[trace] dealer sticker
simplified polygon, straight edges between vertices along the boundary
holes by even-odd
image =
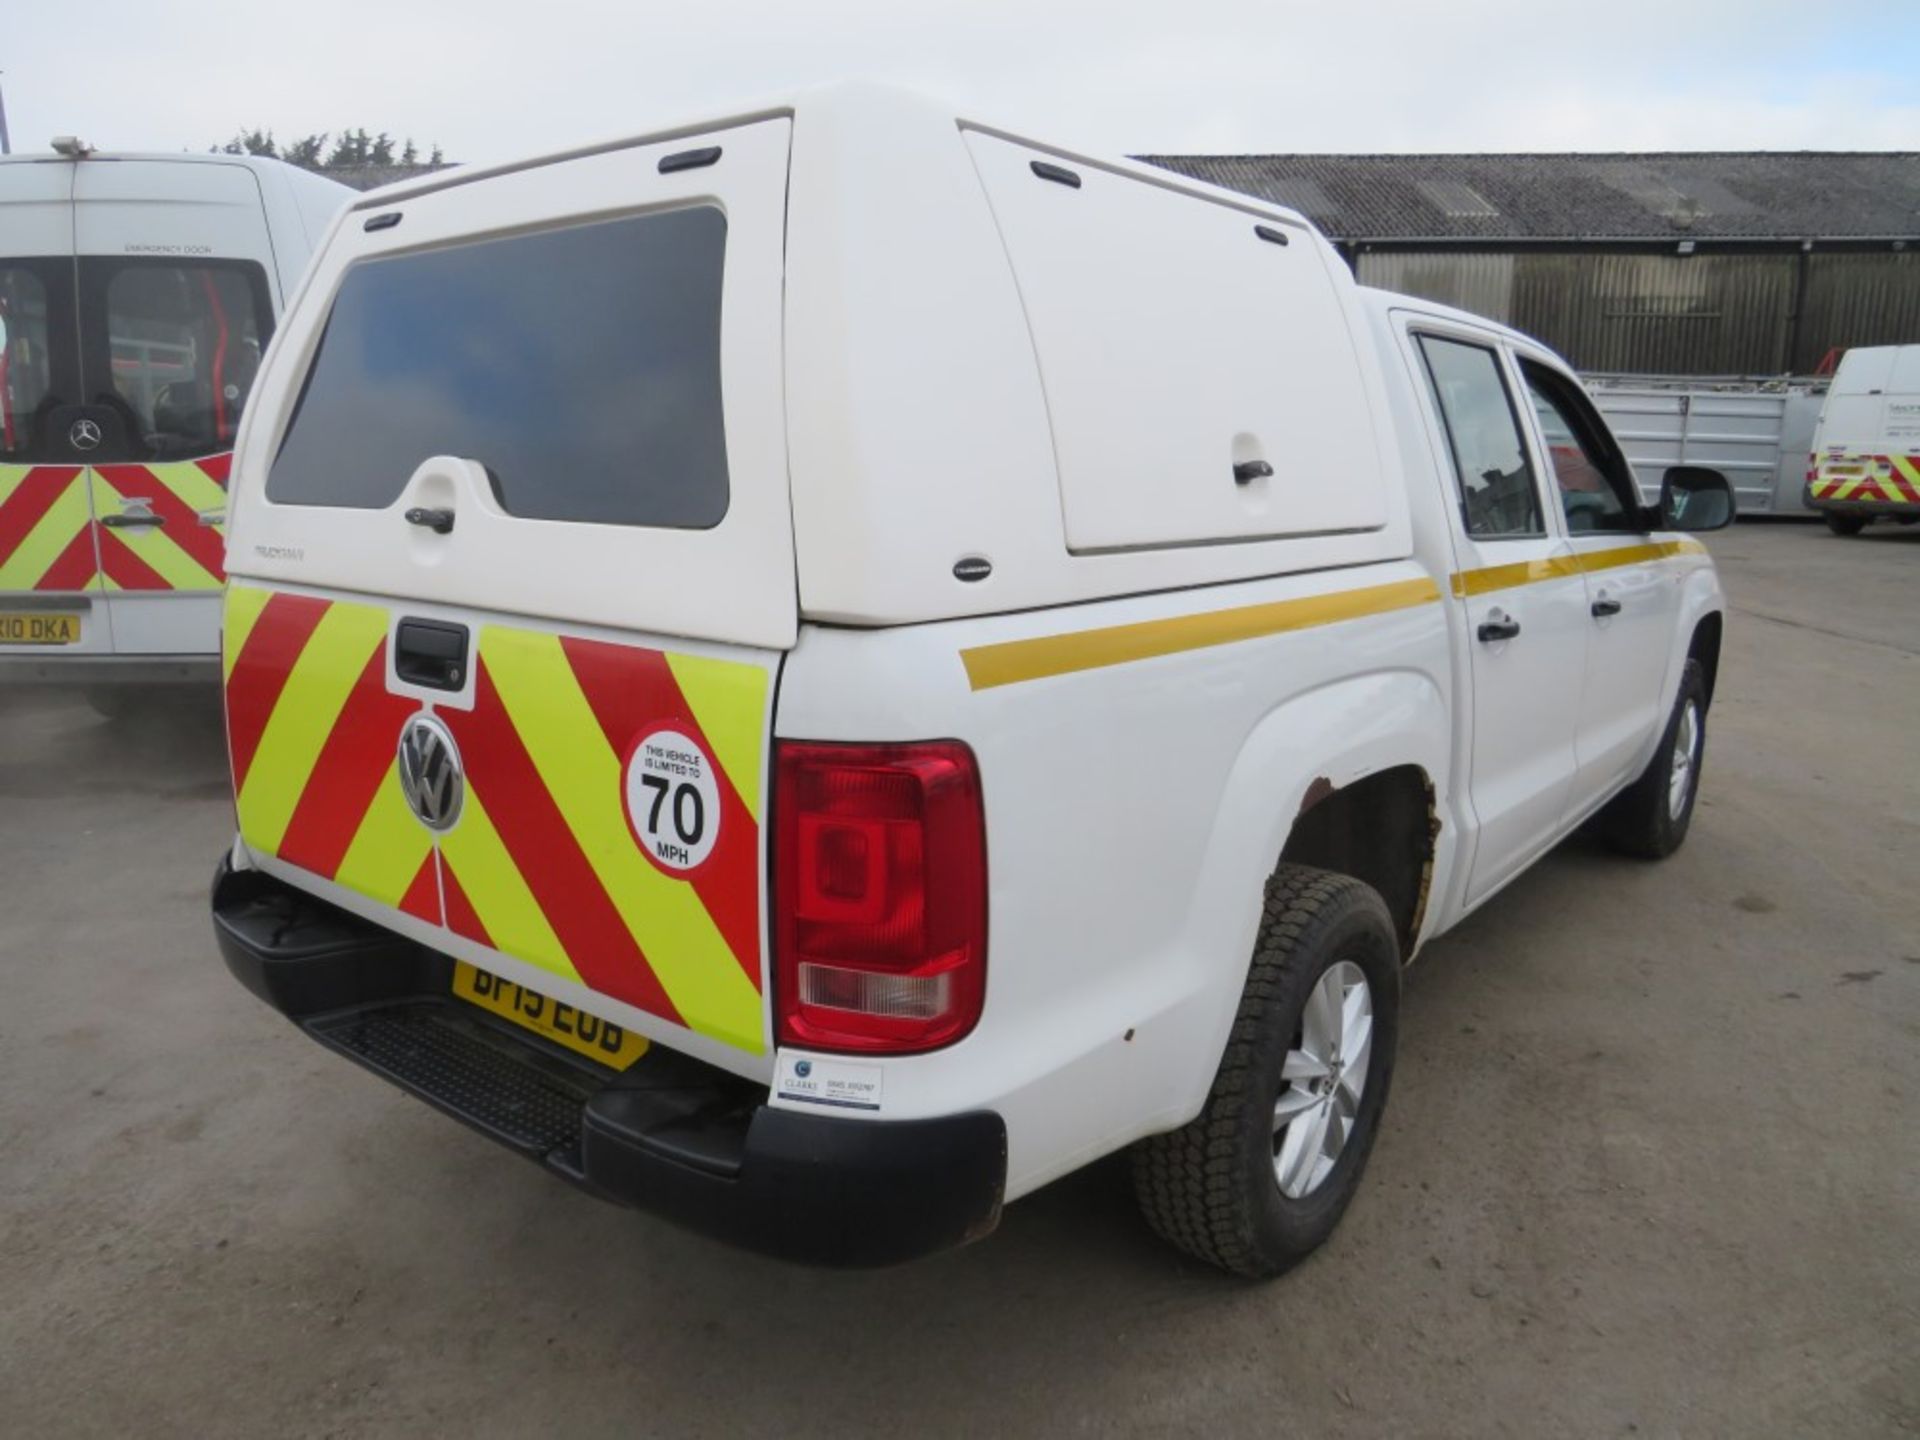
[[[876,1111],[881,1110],[883,1066],[783,1053],[778,1058],[774,1088],[777,1098],[832,1107]]]
[[[714,762],[699,743],[677,730],[662,727],[640,736],[628,760],[624,783],[627,817],[644,853],[661,869],[676,876],[697,869],[710,857],[718,840],[722,818],[721,795]]]

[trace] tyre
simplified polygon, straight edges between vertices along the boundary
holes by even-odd
[[[1680,847],[1686,836],[1696,802],[1706,743],[1707,698],[1704,674],[1697,660],[1687,660],[1677,697],[1655,755],[1639,779],[1607,805],[1601,816],[1601,830],[1608,842],[1623,853],[1646,859],[1664,859]]]
[[[1859,535],[1868,523],[1867,517],[1840,513],[1828,510],[1822,512],[1822,517],[1830,531],[1837,536],[1849,537]]]
[[[1149,1225],[1176,1248],[1229,1272],[1255,1278],[1277,1275],[1304,1259],[1330,1236],[1358,1186],[1385,1105],[1394,1063],[1400,972],[1399,946],[1389,912],[1376,890],[1349,876],[1284,864],[1267,882],[1263,917],[1245,988],[1216,1078],[1198,1117],[1181,1129],[1141,1141],[1131,1154],[1135,1190]]]

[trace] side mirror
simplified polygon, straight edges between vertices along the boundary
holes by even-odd
[[[1661,529],[1701,532],[1720,529],[1730,525],[1735,518],[1736,508],[1732,488],[1724,475],[1716,470],[1697,466],[1682,465],[1669,468],[1663,478],[1660,501],[1657,507],[1657,522]]]

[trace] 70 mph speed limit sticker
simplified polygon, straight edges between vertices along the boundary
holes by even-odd
[[[624,783],[627,818],[641,847],[653,864],[677,878],[698,868],[709,858],[717,842],[722,814],[720,790],[713,760],[697,742],[673,728],[659,728],[641,735],[627,761]]]

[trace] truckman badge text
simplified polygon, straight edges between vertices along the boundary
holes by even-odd
[[[411,717],[401,732],[397,757],[402,788],[411,809],[428,828],[442,832],[451,828],[459,817],[464,797],[464,780],[458,752],[451,735],[443,723],[425,710]]]

